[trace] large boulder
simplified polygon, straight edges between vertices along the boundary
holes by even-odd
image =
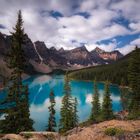
[[[22,137],[22,136],[14,134],[6,134],[5,136],[0,139],[3,140],[27,140]]]

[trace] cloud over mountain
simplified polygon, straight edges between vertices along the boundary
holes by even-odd
[[[140,45],[139,42],[131,43],[140,38],[140,17],[139,10],[140,0],[134,0],[133,1],[127,0],[120,0],[122,1],[114,0],[61,0],[30,0],[26,1],[18,0],[0,0],[0,31],[3,33],[9,34],[16,21],[16,15],[18,10],[21,9],[23,14],[24,23],[25,31],[33,41],[39,40],[44,41],[48,47],[54,46],[58,48],[63,47],[66,49],[71,49],[75,47],[79,47],[82,43],[86,44],[87,48],[91,50],[95,48],[95,46],[99,46],[107,51],[118,49],[125,54],[129,52],[133,45]],[[124,48],[128,48],[127,50]]]

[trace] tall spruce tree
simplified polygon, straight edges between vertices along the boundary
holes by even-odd
[[[139,118],[140,116],[140,50],[137,46],[132,55],[132,57],[130,61],[128,72],[128,74],[129,84],[132,90],[132,96],[131,103],[129,109],[130,112],[129,113],[130,119],[131,117],[134,118]]]
[[[120,87],[120,91],[121,103],[123,110],[128,110],[129,108],[129,107],[131,100],[131,92],[133,91],[129,90],[131,89],[125,86],[125,82],[124,78],[122,78]]]
[[[99,120],[100,114],[101,116],[101,111],[99,99],[99,94],[97,85],[96,80],[95,78],[94,83],[94,94],[92,96],[92,107],[90,117],[90,121],[93,122],[98,122]]]
[[[2,123],[0,127],[2,133],[18,133],[22,131],[24,131],[33,130],[32,126],[33,122],[29,117],[30,117],[29,109],[28,92],[28,87],[27,85],[23,85],[22,80],[22,76],[23,70],[25,67],[25,60],[24,53],[22,47],[23,42],[24,44],[24,35],[23,22],[21,12],[20,10],[18,13],[18,19],[16,25],[14,29],[15,32],[12,33],[12,45],[9,52],[8,56],[8,60],[7,63],[10,69],[11,67],[12,71],[8,87],[8,90],[7,97],[4,103],[5,103],[6,108],[5,110],[6,116],[5,114],[5,119]]]
[[[113,118],[112,102],[112,101],[110,97],[111,96],[110,93],[109,87],[109,83],[110,82],[106,81],[105,86],[105,91],[103,100],[102,109],[102,116],[103,120],[109,120]]]
[[[68,75],[66,73],[65,80],[64,91],[64,95],[62,101],[62,105],[60,113],[61,118],[60,121],[60,132],[65,132],[73,128],[73,100],[71,94],[71,88],[70,88]]]
[[[78,125],[78,113],[77,115],[78,112],[77,107],[78,103],[77,98],[74,98],[73,109],[73,127],[77,127]]]
[[[55,101],[55,96],[53,91],[50,92],[50,98],[49,96],[50,100],[50,106],[48,107],[50,114],[49,113],[48,126],[47,131],[50,131],[55,132],[56,123],[55,118],[55,107],[54,109],[55,105],[56,102]]]

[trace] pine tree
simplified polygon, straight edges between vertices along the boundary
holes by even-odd
[[[32,131],[33,129],[32,124],[33,126],[33,121],[34,120],[30,119],[29,106],[29,99],[28,94],[29,96],[28,87],[27,85],[22,85],[22,89],[21,90],[22,94],[20,98],[20,102],[18,104],[17,102],[18,110],[18,116],[17,120],[18,118],[20,122],[19,125],[20,123],[19,127],[18,132],[25,131]]]
[[[78,125],[78,117],[77,113],[78,113],[77,107],[78,103],[77,98],[74,98],[73,109],[73,127],[77,127]]]
[[[97,122],[99,119],[101,111],[99,99],[99,94],[97,85],[96,80],[95,78],[94,83],[94,94],[92,96],[92,108],[90,117],[90,121],[93,122],[93,121]]]
[[[70,88],[68,76],[66,74],[65,78],[64,93],[64,95],[62,101],[62,105],[60,113],[61,118],[60,121],[60,132],[65,132],[73,128],[73,100],[71,94],[71,88]]]
[[[129,88],[125,86],[125,82],[124,78],[122,78],[120,88],[120,93],[121,101],[122,109],[124,110],[128,110],[129,108],[129,107],[131,100],[130,101],[131,97],[131,92],[130,88]]]
[[[123,77],[121,80],[121,86],[124,87],[125,85],[125,81]]]
[[[50,98],[49,96],[50,100],[50,106],[48,108],[50,113],[48,121],[48,126],[47,131],[50,131],[55,132],[55,128],[53,127],[56,127],[55,114],[55,109],[54,109],[56,101],[55,103],[55,96],[53,91],[50,92]]]
[[[102,109],[102,116],[103,120],[109,120],[113,118],[112,102],[112,101],[110,97],[110,95],[111,97],[109,88],[109,84],[108,80],[105,84],[105,91],[103,100]]]
[[[18,13],[18,19],[16,25],[14,29],[15,32],[12,33],[12,47],[11,45],[10,51],[8,55],[8,59],[7,63],[10,69],[11,67],[12,71],[9,83],[7,97],[4,103],[5,103],[6,108],[5,110],[6,116],[5,114],[5,119],[2,123],[0,127],[2,133],[19,133],[20,131],[24,131],[33,130],[32,126],[33,122],[30,118],[28,96],[28,87],[27,85],[23,85],[22,80],[22,76],[23,70],[25,67],[25,60],[24,53],[22,49],[22,45],[24,42],[24,35],[23,22],[21,12],[20,10]]]
[[[129,109],[130,113],[129,114],[130,117],[134,118],[138,118],[140,115],[140,49],[136,47],[135,51],[133,52],[131,60],[130,60],[128,73],[129,85],[131,87],[133,95],[132,93],[132,96],[131,103]]]

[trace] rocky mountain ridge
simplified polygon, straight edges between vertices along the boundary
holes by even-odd
[[[49,73],[56,69],[69,70],[77,69],[90,66],[105,64],[111,63],[124,56],[118,51],[108,52],[106,52],[97,47],[92,51],[91,52],[87,50],[85,46],[78,47],[71,50],[65,50],[62,48],[61,47],[58,51],[53,45],[51,48],[47,48],[47,47],[44,42],[40,41],[37,41],[33,43],[26,33],[24,39],[23,49],[26,57],[27,62],[27,66],[26,70],[31,72]],[[0,34],[0,58],[3,63],[5,63],[4,60],[11,45],[11,36],[5,35],[1,33]],[[6,67],[1,65],[0,72],[1,72],[3,68],[7,71]]]

